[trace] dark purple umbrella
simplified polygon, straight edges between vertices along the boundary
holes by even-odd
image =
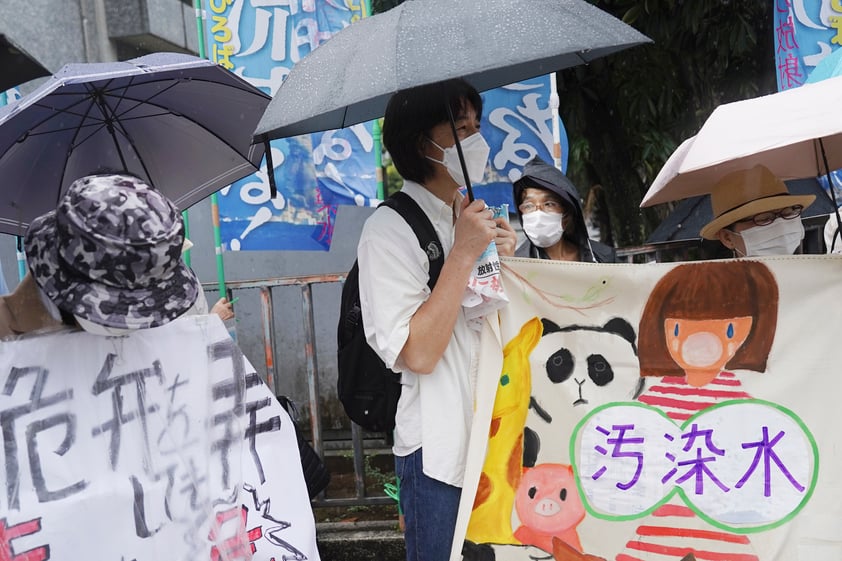
[[[69,185],[77,178],[101,171],[125,171],[133,173],[167,196],[182,210],[235,181],[256,171],[263,154],[263,145],[252,146],[252,132],[271,98],[233,73],[205,59],[176,53],[157,53],[124,62],[72,64],[63,67],[34,92],[0,109],[0,232],[21,235],[32,219],[53,209]]]

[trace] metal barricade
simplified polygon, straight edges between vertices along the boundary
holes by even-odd
[[[274,321],[273,288],[296,286],[300,287],[303,317],[303,332],[310,417],[311,444],[321,457],[326,458],[320,410],[320,374],[317,358],[317,349],[312,286],[318,284],[343,283],[346,276],[345,272],[325,274],[294,276],[238,281],[226,281],[226,288],[233,293],[245,290],[257,290],[260,294],[261,322],[266,375],[264,380],[276,395],[280,394],[279,377],[275,355],[277,338]],[[385,495],[371,496],[366,495],[365,474],[366,461],[363,429],[351,422],[351,448],[353,452],[354,484],[354,496],[350,498],[329,498],[323,493],[311,501],[314,507],[343,506],[365,506],[394,503],[393,499]],[[212,291],[217,288],[216,283],[203,283],[205,290]]]
[[[320,372],[317,359],[317,347],[313,301],[313,285],[345,282],[346,273],[324,274],[280,277],[254,280],[228,281],[225,286],[234,293],[246,290],[258,290],[260,295],[260,314],[264,356],[266,371],[265,381],[277,396],[280,392],[278,365],[275,357],[277,338],[274,319],[275,315],[272,289],[297,285],[300,289],[303,317],[303,332],[310,417],[311,441],[313,447],[324,459],[325,453],[320,406]],[[350,446],[353,453],[354,485],[354,496],[350,498],[329,498],[323,493],[312,502],[315,507],[339,506],[366,506],[392,503],[393,499],[386,495],[368,496],[366,490],[366,453],[363,429],[351,422]],[[647,261],[652,259],[656,252],[652,245],[618,251],[619,258],[631,263],[635,256],[643,256]],[[217,288],[215,283],[202,283],[206,290],[213,291]]]

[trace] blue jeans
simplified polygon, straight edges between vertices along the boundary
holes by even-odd
[[[404,514],[405,524],[405,541],[408,561],[448,561],[454,534],[461,492],[461,488],[452,486],[426,476],[422,468],[422,450],[420,449],[407,456],[395,456],[396,475],[400,478],[400,503]]]

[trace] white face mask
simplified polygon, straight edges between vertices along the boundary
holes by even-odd
[[[482,181],[490,152],[490,147],[478,131],[460,142],[467,170],[472,184],[478,183]],[[455,145],[443,148],[430,139],[430,141],[443,152],[442,160],[437,160],[429,156],[427,158],[444,166],[448,171],[450,175],[459,186],[466,186],[458,153]]]
[[[804,229],[801,220],[797,218],[789,220],[779,218],[771,223],[763,226],[756,226],[737,234],[742,237],[746,250],[745,256],[792,255],[798,247],[804,236]]]
[[[524,231],[527,236],[534,245],[541,248],[545,248],[553,246],[561,239],[563,232],[562,222],[564,217],[563,213],[548,213],[541,210],[522,215],[522,222]]]

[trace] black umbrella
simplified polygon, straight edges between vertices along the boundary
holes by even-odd
[[[714,218],[709,195],[701,195],[681,200],[667,217],[659,224],[646,241],[647,244],[660,244],[674,242],[701,240],[700,229]],[[835,206],[817,179],[812,178],[785,181],[790,193],[794,195],[805,195],[812,194],[816,196],[815,201],[803,211],[802,219],[832,214],[835,210]]]
[[[169,198],[182,210],[233,182],[256,171],[262,157],[262,145],[251,145],[252,132],[269,101],[269,96],[231,72],[205,59],[176,53],[156,53],[124,62],[67,64],[34,92],[0,109],[0,232],[21,235],[33,218],[54,209],[69,185],[80,177],[100,171],[126,171],[135,174]]]
[[[17,45],[4,34],[0,34],[0,70],[0,92],[19,85],[36,78],[51,74],[43,65]]]
[[[481,91],[578,65],[650,40],[630,26],[583,0],[407,0],[391,10],[359,21],[342,30],[295,65],[274,96],[255,131],[255,141],[261,141],[344,127],[381,117],[392,94],[404,89],[461,77]]]

